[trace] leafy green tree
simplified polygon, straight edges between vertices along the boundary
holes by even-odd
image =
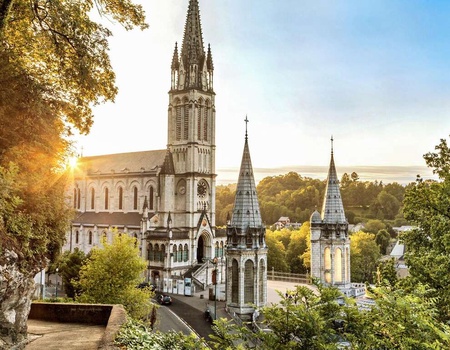
[[[299,230],[292,231],[286,253],[286,258],[288,265],[290,268],[290,272],[295,273],[306,273],[309,267],[305,266],[303,256],[308,248],[308,242],[310,238],[310,227],[309,222],[305,222]]]
[[[385,229],[381,229],[383,230],[379,230],[375,237],[375,241],[378,246],[379,246],[380,252],[383,255],[385,255],[390,242],[391,236],[387,230]]]
[[[266,243],[268,247],[268,252],[267,256],[268,262],[268,268],[271,269],[273,268],[275,271],[284,272],[289,272],[289,267],[286,261],[286,251],[285,247],[281,241],[276,238],[272,231],[268,230],[266,232]]]
[[[450,272],[450,217],[449,213],[450,203],[450,150],[445,139],[441,139],[440,144],[436,146],[436,152],[427,153],[424,157],[428,167],[432,168],[434,173],[439,177],[439,181],[425,180],[418,178],[416,183],[406,191],[404,203],[404,214],[406,219],[418,227],[417,228],[403,233],[400,238],[407,247],[405,259],[409,269],[411,284],[421,283],[427,285],[431,288],[430,295],[436,298],[441,320],[450,321]]]
[[[137,318],[143,318],[150,314],[151,308],[151,304],[150,300],[152,293],[147,289],[135,288],[141,280],[147,265],[144,259],[139,256],[139,248],[136,243],[136,239],[120,233],[115,233],[111,243],[107,242],[105,238],[102,242],[102,248],[95,247],[91,252],[91,255],[86,264],[81,267],[79,283],[77,285],[81,290],[81,295],[76,298],[80,302],[114,304],[122,304],[131,316]]]
[[[363,231],[366,232],[375,234],[381,230],[386,229],[386,224],[384,223],[380,220],[376,219],[371,219],[373,220],[369,220],[364,224],[364,228]]]
[[[129,1],[112,0],[76,2],[63,0],[47,1],[3,0],[0,5],[0,180],[2,191],[0,199],[0,264],[7,267],[0,278],[0,303],[2,307],[0,313],[0,343],[12,348],[26,340],[26,325],[33,289],[33,276],[48,264],[48,260],[54,260],[60,249],[71,213],[66,206],[64,192],[67,181],[61,167],[70,153],[70,145],[66,137],[74,128],[86,134],[92,123],[92,106],[104,101],[113,101],[117,91],[114,81],[115,77],[108,56],[108,41],[111,31],[90,19],[94,4],[97,11],[123,25],[128,29],[134,26],[145,27],[143,9]],[[12,272],[18,285],[6,282]]]
[[[351,259],[350,263],[351,271],[351,278],[353,282],[366,282],[373,283],[373,276],[376,271],[379,258],[380,258],[380,251],[378,246],[375,241],[375,234],[360,231],[359,232],[353,233],[350,238],[350,249]]]
[[[384,288],[375,289],[371,292],[375,305],[368,311],[362,312],[361,327],[359,332],[353,334],[349,337],[352,341],[353,346],[358,349],[402,349],[406,350],[413,349],[423,350],[428,349],[448,349],[450,345],[450,327],[436,318],[437,311],[435,300],[427,297],[428,292],[423,285],[417,285],[413,293],[406,293],[401,289],[392,290]]]
[[[377,268],[376,277],[374,278],[377,286],[394,287],[397,285],[398,279],[397,272],[395,268],[395,259],[391,258],[392,259],[385,260],[380,262]]]
[[[86,256],[83,251],[80,250],[76,247],[73,252],[65,251],[58,261],[59,271],[60,275],[61,274],[65,292],[68,298],[75,298],[76,295],[80,294],[80,290],[76,286],[79,280],[80,276],[80,271],[86,259]]]

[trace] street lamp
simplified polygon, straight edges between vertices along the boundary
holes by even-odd
[[[58,274],[59,268],[56,268],[56,279],[55,292],[55,296],[57,300],[58,297]]]

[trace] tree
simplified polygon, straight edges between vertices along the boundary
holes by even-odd
[[[108,37],[112,34],[109,30],[89,18],[95,2],[77,2],[62,0],[49,1],[3,0],[0,5],[0,179],[2,190],[0,197],[0,264],[2,268],[0,278],[0,302],[2,306],[0,313],[0,348],[21,347],[26,338],[26,322],[30,306],[34,275],[56,257],[62,243],[71,213],[65,205],[64,191],[67,182],[62,167],[70,153],[70,143],[65,138],[75,128],[86,134],[92,122],[91,106],[104,101],[113,101],[117,91],[108,55]],[[144,15],[141,7],[129,1],[109,0],[95,1],[97,11],[129,29],[134,26],[145,28]]]
[[[378,260],[380,257],[380,252],[375,240],[375,234],[360,231],[359,232],[353,233],[350,238],[350,249],[351,259],[350,263],[351,267],[351,277],[353,282],[366,282],[373,283],[373,276],[376,271]]]
[[[77,288],[77,284],[79,281],[81,267],[82,267],[86,259],[86,256],[83,251],[80,250],[76,247],[73,252],[66,251],[60,258],[58,262],[59,269],[61,274],[65,292],[68,298],[75,298],[75,296],[80,294],[81,291]]]
[[[385,255],[390,242],[390,239],[391,237],[389,233],[386,229],[381,229],[383,230],[379,230],[375,237],[375,241],[378,246],[379,246],[380,252],[383,255]]]
[[[285,247],[281,241],[276,238],[272,231],[268,230],[266,233],[266,243],[268,247],[267,262],[269,270],[273,268],[275,271],[286,272],[290,271],[286,261],[286,251]]]
[[[449,212],[450,204],[450,150],[445,139],[441,139],[440,144],[436,146],[436,152],[427,153],[424,158],[428,167],[433,168],[433,173],[438,175],[440,181],[425,181],[419,177],[414,185],[407,189],[404,202],[404,217],[418,228],[403,233],[400,238],[406,246],[405,260],[409,268],[410,278],[410,284],[422,283],[431,287],[430,296],[437,298],[437,306],[441,320],[450,321],[450,276],[448,272],[450,268],[450,216]]]
[[[286,253],[286,258],[288,265],[290,268],[290,272],[295,273],[306,273],[309,269],[309,264],[307,267],[304,262],[303,256],[308,248],[308,242],[310,238],[310,227],[309,222],[305,222],[299,230],[292,231]]]
[[[386,229],[386,226],[381,220],[375,219],[371,220],[368,220],[364,225],[364,232],[372,233],[375,234],[381,230]]]
[[[141,318],[145,317],[150,313],[151,307],[150,299],[152,294],[149,289],[141,289],[136,287],[141,280],[147,265],[144,259],[139,256],[139,249],[136,239],[121,233],[115,233],[110,244],[105,238],[102,242],[103,248],[94,247],[91,252],[91,256],[81,268],[79,281],[77,285],[81,290],[81,295],[76,298],[77,301],[91,303],[122,304],[131,316],[137,318]]]

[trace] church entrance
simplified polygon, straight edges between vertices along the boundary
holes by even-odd
[[[205,246],[204,242],[203,235],[201,235],[198,240],[197,245],[197,259],[198,263],[202,263],[203,262],[203,258],[205,258],[204,254]]]

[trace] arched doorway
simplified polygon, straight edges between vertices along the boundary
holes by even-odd
[[[198,240],[197,245],[197,261],[200,263],[202,263],[204,256],[205,258],[204,253],[205,247],[203,235],[201,235]]]

